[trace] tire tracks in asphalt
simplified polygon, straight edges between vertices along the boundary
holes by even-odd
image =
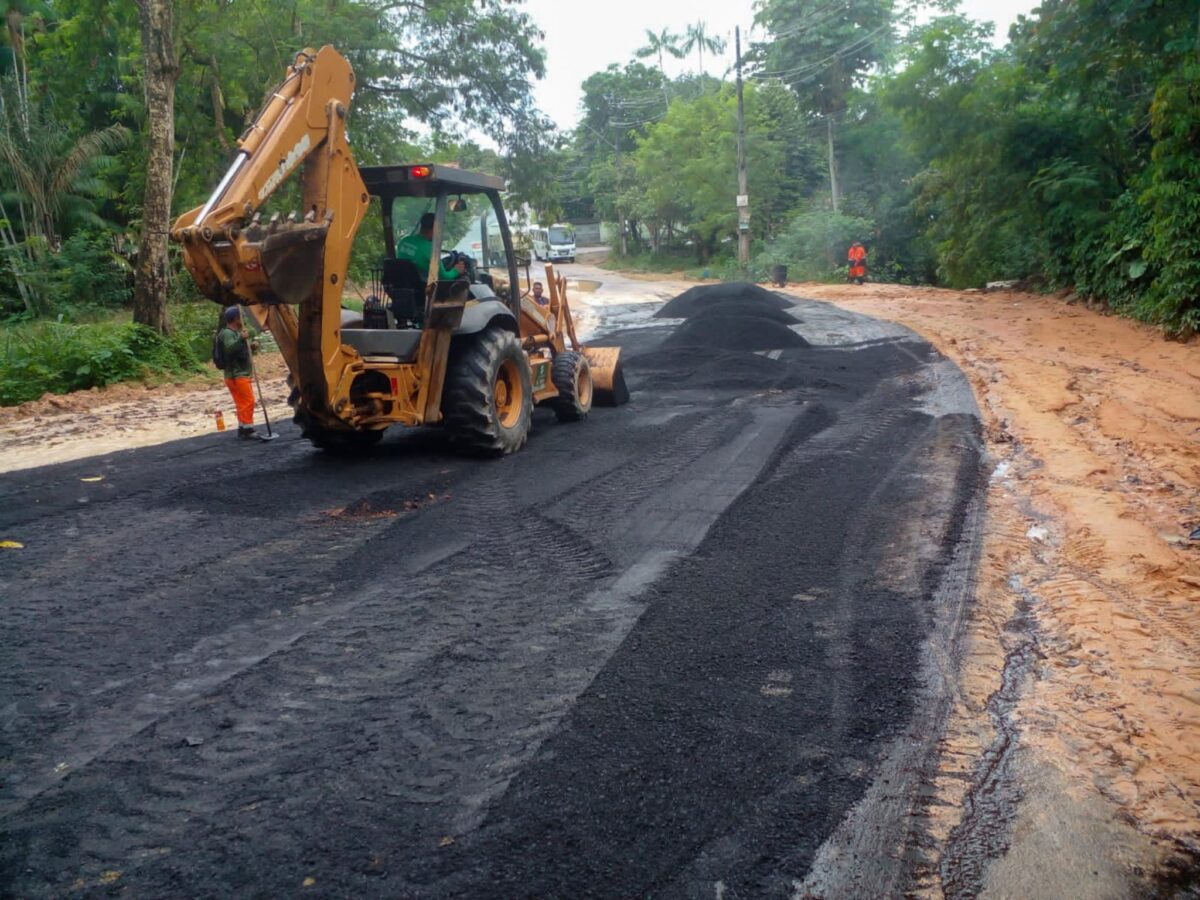
[[[306,876],[330,894],[415,896],[543,892],[576,895],[657,889],[669,897],[713,892],[787,894],[881,764],[878,741],[897,740],[915,705],[917,651],[930,629],[926,595],[887,570],[898,551],[872,535],[916,510],[942,523],[948,511],[922,499],[922,478],[897,471],[943,437],[949,447],[970,428],[913,413],[923,391],[903,380],[925,365],[918,355],[885,342],[853,351],[811,351],[791,360],[799,387],[768,392],[686,390],[655,396],[653,383],[631,374],[634,404],[577,426],[538,426],[526,452],[494,464],[463,464],[420,437],[384,445],[366,460],[335,467],[291,447],[272,464],[231,445],[213,451],[218,464],[238,462],[225,483],[212,480],[211,464],[173,470],[187,454],[142,451],[117,461],[140,469],[135,509],[184,512],[156,548],[166,561],[154,579],[139,570],[113,575],[99,604],[78,610],[78,633],[101,627],[108,612],[166,631],[160,653],[144,638],[120,653],[104,645],[74,648],[82,663],[125,672],[94,705],[68,710],[65,726],[19,750],[50,755],[76,746],[80,761],[63,774],[25,776],[18,810],[5,815],[0,878],[27,896],[44,895],[118,871],[125,888],[145,895],[291,893]],[[203,568],[239,554],[205,533],[219,523],[257,545],[239,558],[259,570],[247,596],[203,598]],[[929,586],[953,528],[906,538],[924,563],[908,567]],[[428,490],[429,504],[400,515],[330,520],[327,507],[390,510]],[[21,578],[30,614],[54,605],[29,568]],[[65,488],[42,528],[78,519]],[[93,549],[123,529],[114,521],[89,537]],[[50,484],[79,470],[59,467],[30,476]],[[64,584],[88,567],[77,558],[56,576]],[[151,546],[148,524],[119,547]],[[237,589],[235,570],[215,579],[219,593]],[[878,397],[859,405],[886,372],[891,380]],[[848,653],[851,664],[834,680],[826,673]]]

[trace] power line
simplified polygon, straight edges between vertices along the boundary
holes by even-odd
[[[837,3],[830,3],[823,7],[819,7],[800,19],[797,23],[781,31],[773,32],[768,28],[773,40],[779,40],[828,22],[838,15],[844,12],[842,5]]]
[[[878,27],[867,34],[856,38],[836,50],[828,56],[816,62],[809,62],[785,69],[759,72],[754,75],[755,79],[776,78],[784,80],[791,76],[805,73],[817,69],[823,69],[838,58],[865,47],[875,42],[881,34],[891,28],[890,21]]]

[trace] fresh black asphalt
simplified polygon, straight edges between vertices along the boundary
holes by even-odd
[[[922,768],[944,701],[923,663],[932,640],[952,648],[969,587],[969,551],[978,541],[981,458],[978,424],[963,377],[921,339],[803,301],[791,310],[812,345],[770,353],[659,346],[675,329],[660,323],[609,337],[624,347],[633,402],[567,425],[540,411],[527,449],[491,463],[454,456],[436,431],[394,432],[368,457],[336,460],[311,449],[288,424],[273,445],[249,445],[220,434],[0,476],[0,536],[26,544],[0,557],[0,894],[15,896],[215,897],[313,895],[351,897],[789,897],[803,884],[817,853],[897,751],[914,757],[890,792],[901,797],[899,818],[877,817],[879,856],[860,863],[899,892],[921,859],[905,851],[920,813]]]

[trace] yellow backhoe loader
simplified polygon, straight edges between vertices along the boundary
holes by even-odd
[[[302,51],[241,139],[235,159],[207,202],[177,219],[170,236],[181,244],[186,265],[203,294],[223,305],[244,304],[276,340],[289,369],[295,418],[313,444],[331,450],[374,444],[389,425],[443,424],[454,442],[481,454],[499,455],[516,451],[526,442],[534,404],[550,405],[562,421],[583,418],[595,402],[615,404],[628,400],[617,349],[585,347],[576,338],[564,280],[547,265],[550,305],[545,307],[522,295],[517,259],[501,199],[502,179],[434,163],[357,167],[347,140],[346,117],[356,81],[351,65],[334,48]],[[385,251],[361,314],[342,308],[353,241],[373,201],[379,203]],[[408,258],[398,258],[394,210],[418,205],[433,215],[426,272]],[[482,227],[480,255],[442,254],[452,223],[473,204],[495,220],[500,247],[488,247],[489,228]],[[263,205],[299,169],[301,211],[263,219]]]

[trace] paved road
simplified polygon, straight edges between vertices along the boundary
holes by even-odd
[[[962,375],[911,333],[805,301],[793,310],[814,347],[764,354],[658,352],[669,327],[621,331],[634,402],[567,426],[540,412],[527,450],[486,464],[454,457],[433,430],[391,434],[372,456],[354,462],[322,457],[286,426],[275,444],[246,446],[216,435],[0,476],[0,535],[27,545],[0,557],[0,826],[0,893],[30,897],[121,892],[144,897],[315,894],[404,897],[786,897],[805,884],[831,895],[897,891],[919,867],[920,784],[939,725],[979,537],[979,423]]]

